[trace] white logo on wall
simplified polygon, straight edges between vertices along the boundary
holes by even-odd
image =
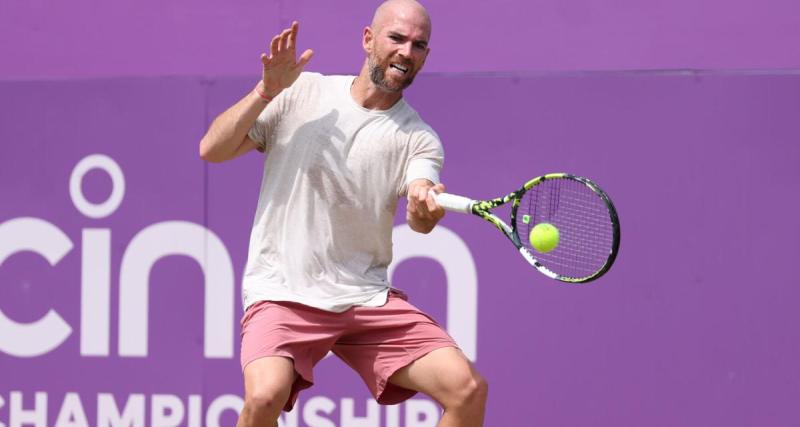
[[[124,357],[147,357],[149,274],[155,263],[162,258],[175,255],[186,256],[196,261],[204,273],[204,354],[205,358],[232,358],[234,353],[234,306],[237,302],[232,261],[225,245],[213,231],[195,223],[184,221],[166,221],[151,225],[138,232],[128,244],[123,255],[119,274],[118,327],[119,336],[117,354]],[[440,263],[447,277],[447,323],[449,332],[472,361],[477,359],[477,275],[473,259],[467,246],[457,234],[440,225],[429,235],[414,233],[405,224],[394,228],[394,261],[389,270],[390,278],[396,265],[404,260],[415,257],[428,257]],[[110,266],[112,229],[104,228],[87,228],[82,230],[81,245],[81,281],[80,352],[82,356],[110,356],[110,328],[112,271]],[[69,190],[73,204],[80,213],[92,219],[104,218],[114,213],[123,201],[125,192],[124,174],[118,164],[109,156],[94,154],[84,158],[75,166],[70,177]],[[41,256],[54,266],[74,250],[74,243],[62,230],[47,220],[31,217],[19,217],[0,223],[0,268],[6,259],[19,252],[30,251]],[[44,316],[34,322],[22,323],[10,319],[0,309],[0,351],[16,357],[29,358],[43,355],[60,346],[73,333],[73,327],[51,308]],[[111,177],[112,190],[107,200],[96,204],[89,202],[82,193],[81,184],[85,174],[97,168]]]

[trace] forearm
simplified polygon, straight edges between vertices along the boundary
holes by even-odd
[[[199,149],[201,158],[211,162],[221,162],[235,157],[243,151],[242,146],[246,141],[246,137],[250,129],[267,104],[266,100],[260,97],[254,89],[238,102],[222,113],[214,120],[200,143]]]

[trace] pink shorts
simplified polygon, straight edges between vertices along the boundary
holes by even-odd
[[[249,307],[242,318],[241,351],[241,369],[254,360],[268,356],[283,356],[293,360],[294,368],[298,375],[284,410],[291,410],[301,390],[313,385],[313,368],[329,351],[333,352],[360,375],[377,401],[382,404],[397,404],[413,396],[417,392],[388,383],[390,376],[398,370],[434,350],[445,347],[458,347],[454,341],[438,323],[408,302],[406,295],[396,290],[391,290],[386,304],[380,307],[354,307],[342,313],[334,313],[291,302],[261,301]]]

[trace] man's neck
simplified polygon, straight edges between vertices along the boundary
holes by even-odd
[[[367,109],[374,110],[388,110],[402,98],[402,92],[387,92],[377,87],[370,79],[369,74],[368,66],[365,64],[360,73],[355,79],[350,89],[351,95],[355,102]]]

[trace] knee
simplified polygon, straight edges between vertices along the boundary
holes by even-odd
[[[468,387],[469,398],[473,400],[477,400],[484,404],[488,396],[489,387],[487,382],[485,378],[478,373],[474,372]]]
[[[288,399],[288,393],[277,390],[265,389],[254,390],[254,391],[245,395],[244,410],[250,412],[258,414],[279,414]]]
[[[472,371],[462,377],[452,384],[446,400],[445,405],[456,408],[461,407],[483,406],[487,400],[489,388],[488,383],[485,378],[475,371]]]

